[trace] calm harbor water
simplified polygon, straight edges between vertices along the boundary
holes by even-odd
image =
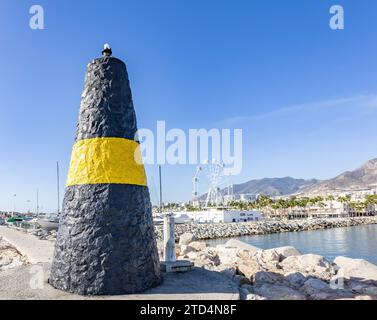
[[[321,255],[331,261],[337,256],[346,256],[352,258],[361,258],[377,265],[377,225],[366,225],[360,226],[319,230],[312,231],[294,232],[239,237],[235,238],[266,250],[267,249],[282,246],[293,246],[303,253],[313,253]],[[225,243],[230,239],[216,239],[205,241],[212,246]]]

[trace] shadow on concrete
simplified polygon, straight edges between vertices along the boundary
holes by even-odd
[[[157,293],[162,294],[199,294],[197,293],[206,294],[230,294],[230,295],[238,293],[238,286],[232,281],[224,275],[218,272],[206,270],[206,269],[195,267],[192,271],[181,273],[164,273],[163,276],[164,280],[163,285],[143,292],[145,294],[153,294]]]

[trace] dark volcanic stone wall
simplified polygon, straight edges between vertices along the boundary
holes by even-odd
[[[133,140],[137,129],[136,118],[132,98],[128,75],[125,64],[121,60],[111,57],[104,57],[92,61],[88,66],[82,98],[76,134],[76,141],[84,139],[99,137],[116,137],[125,138]]]
[[[133,293],[142,291],[161,283],[160,268],[152,218],[149,192],[147,186],[120,184],[84,184],[67,187],[63,203],[63,207],[49,282],[55,288],[74,293],[85,295],[100,295]],[[76,141],[99,137],[112,137],[133,139],[137,128],[135,115],[126,67],[121,60],[110,57],[95,59],[88,66],[76,134]]]

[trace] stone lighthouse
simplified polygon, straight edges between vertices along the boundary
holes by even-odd
[[[88,64],[77,126],[75,141],[72,152],[65,193],[49,283],[58,289],[83,295],[104,295],[133,293],[145,290],[161,283],[160,267],[153,225],[149,192],[144,167],[140,159],[139,143],[135,138],[137,127],[136,119],[126,65],[120,60],[112,56],[112,49],[106,43],[101,57]]]

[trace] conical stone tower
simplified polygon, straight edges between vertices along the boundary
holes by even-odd
[[[103,57],[93,60],[88,66],[81,103],[75,142],[73,148],[57,238],[49,283],[58,289],[83,295],[103,295],[133,293],[142,291],[161,283],[160,268],[151,210],[151,205],[144,167],[137,159],[140,154],[135,136],[137,129],[135,114],[126,66],[122,61],[111,56],[110,46],[104,46]]]

